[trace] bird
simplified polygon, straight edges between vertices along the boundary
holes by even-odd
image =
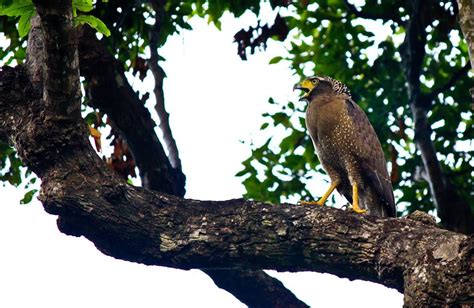
[[[331,181],[329,188],[318,201],[301,201],[301,204],[312,204],[323,205],[335,189],[351,203],[353,211],[381,217],[397,217],[392,185],[381,145],[375,131],[365,113],[353,100],[349,88],[341,82],[328,76],[312,76],[305,79],[294,86],[294,90],[302,90],[303,94],[300,99],[308,102],[305,116],[307,129],[314,145],[319,160]]]

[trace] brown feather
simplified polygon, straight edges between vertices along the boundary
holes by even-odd
[[[358,136],[354,141],[362,151],[361,150],[358,156],[363,174],[371,183],[378,197],[385,202],[385,208],[387,216],[395,216],[396,212],[392,186],[387,170],[385,157],[379,140],[374,129],[363,110],[350,98],[347,99],[348,113],[353,120],[355,131]]]

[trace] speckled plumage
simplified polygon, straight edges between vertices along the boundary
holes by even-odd
[[[312,84],[309,89],[304,87],[298,87],[309,92],[303,97],[309,102],[306,113],[306,125],[315,146],[317,154],[324,168],[333,182],[340,181],[336,188],[352,204],[352,188],[355,183],[358,187],[359,205],[362,209],[366,209],[369,214],[384,217],[396,215],[395,206],[391,182],[387,170],[386,163],[380,143],[374,130],[363,110],[352,100],[349,89],[342,83],[329,77],[315,77],[308,78],[309,82],[304,85]]]

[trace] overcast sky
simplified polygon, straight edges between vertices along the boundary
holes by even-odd
[[[237,54],[237,46],[232,42],[233,34],[243,27],[255,22],[255,16],[248,14],[237,21],[228,15],[223,19],[221,32],[200,19],[193,19],[194,30],[171,38],[160,52],[167,60],[163,65],[168,77],[164,86],[167,108],[171,115],[170,120],[187,178],[187,198],[220,200],[241,197],[244,189],[234,174],[241,169],[240,162],[250,155],[248,146],[239,141],[261,140],[259,129],[262,122],[261,114],[269,109],[268,100],[270,96],[281,102],[296,100],[297,96],[292,91],[292,85],[298,80],[283,62],[276,65],[267,65],[270,59],[285,52],[283,46],[270,42],[268,50],[249,57],[247,62],[241,61]],[[140,265],[111,258],[102,254],[86,239],[67,236],[57,230],[55,217],[45,213],[37,199],[27,205],[18,204],[24,192],[7,186],[0,188],[3,201],[0,205],[0,307],[170,307],[244,307],[233,296],[215,286],[210,278],[197,270],[186,271]],[[376,284],[359,281],[351,282],[328,274],[306,273],[272,273],[300,298],[313,307],[402,307],[403,296],[396,291]],[[134,78],[133,83],[136,88],[152,90],[148,79],[143,83]]]

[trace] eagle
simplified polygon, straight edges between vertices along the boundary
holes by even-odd
[[[355,103],[347,86],[335,79],[325,76],[313,76],[305,79],[294,86],[294,90],[302,90],[304,93],[300,99],[308,102],[306,113],[306,126],[315,147],[318,158],[331,181],[330,187],[318,201],[300,202],[304,204],[312,204],[323,205],[327,199],[336,188],[352,205],[352,209],[358,213],[367,213],[371,215],[382,217],[396,217],[396,210],[392,186],[388,173],[385,159],[380,142],[364,111]]]

